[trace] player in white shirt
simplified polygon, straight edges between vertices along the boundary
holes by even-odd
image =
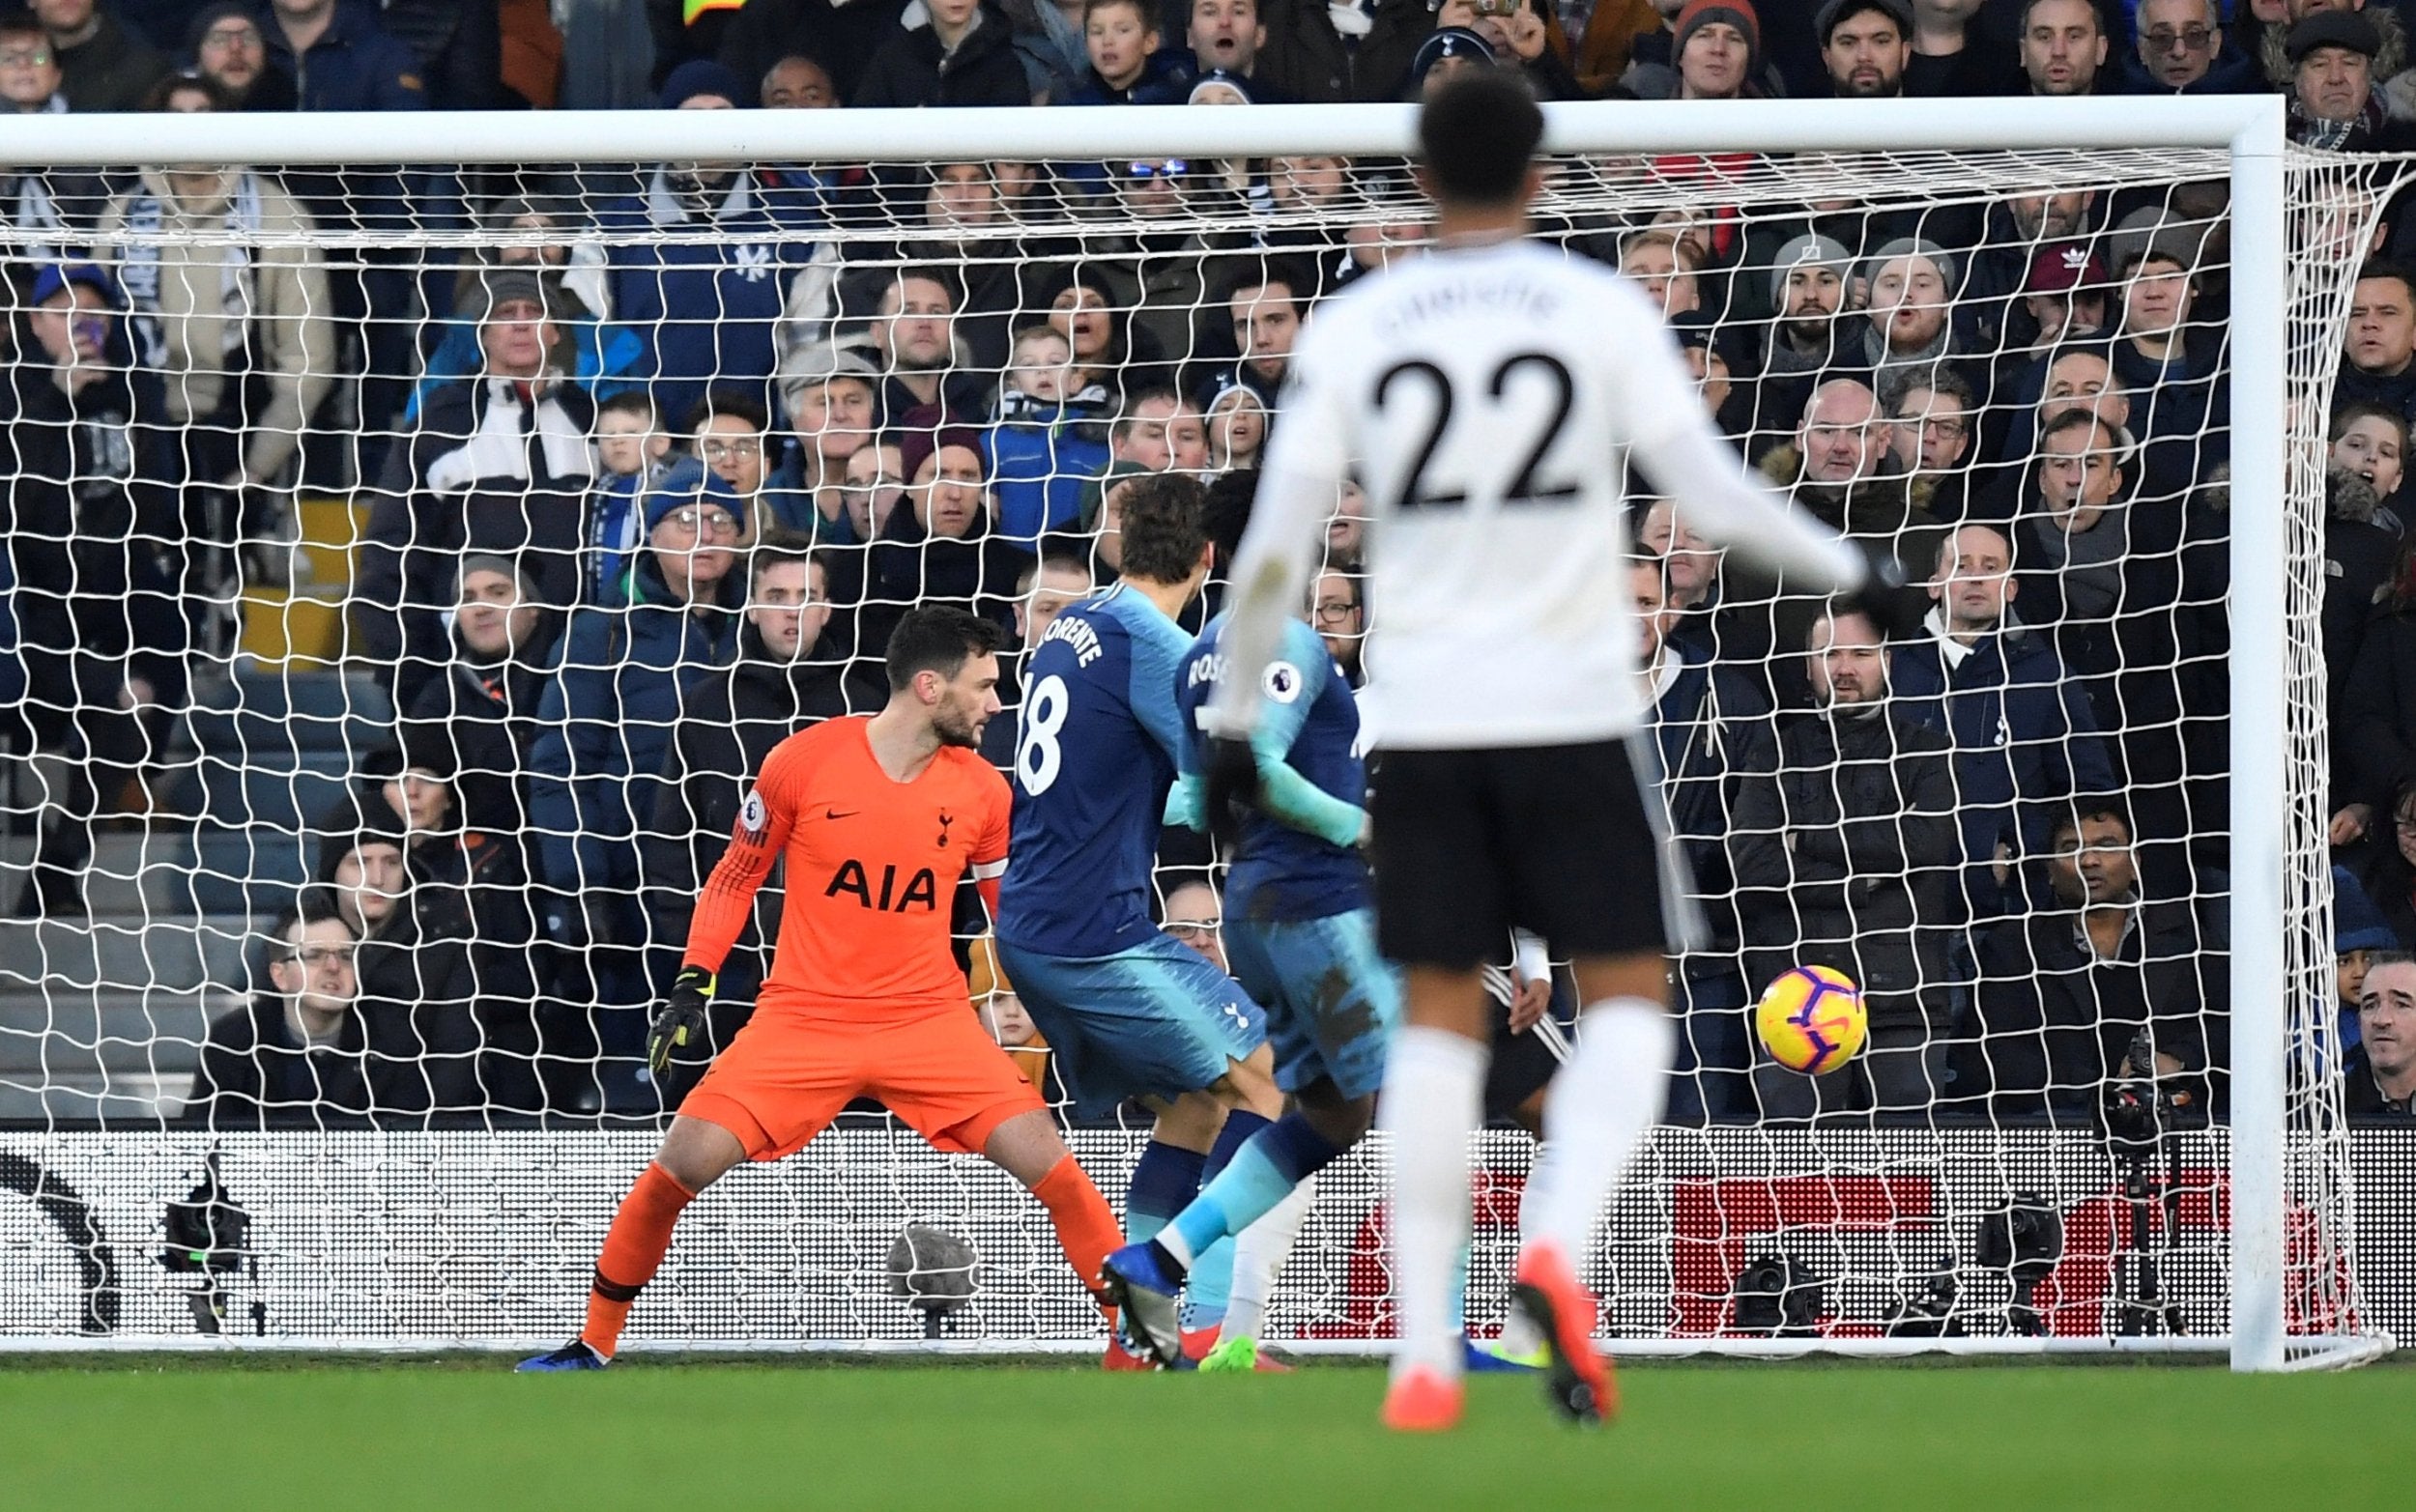
[[[1607,1367],[1592,1344],[1596,1299],[1577,1279],[1600,1205],[1658,1113],[1674,1047],[1663,962],[1683,896],[1638,784],[1627,738],[1645,725],[1625,565],[1628,456],[1683,502],[1689,527],[1779,575],[1789,593],[1853,592],[1866,580],[1865,556],[1747,479],[1741,459],[1711,430],[1674,341],[1641,292],[1608,271],[1525,239],[1543,119],[1515,76],[1485,70],[1456,78],[1424,102],[1419,180],[1438,210],[1436,250],[1365,280],[1319,310],[1295,346],[1253,520],[1235,561],[1228,677],[1213,709],[1212,815],[1251,781],[1246,744],[1281,618],[1296,606],[1338,482],[1355,471],[1368,494],[1368,600],[1381,607],[1384,675],[1371,686],[1387,757],[1372,814],[1379,944],[1406,972],[1408,1023],[1389,1054],[1380,1113],[1394,1155],[1393,1233],[1400,1332],[1384,1416],[1395,1429],[1436,1431],[1457,1422],[1463,1388],[1452,1290],[1469,1221],[1467,1136],[1478,1125],[1489,1048],[1481,968],[1513,925],[1539,932],[1572,967],[1584,1008],[1579,1044],[1547,1096],[1544,1148],[1526,1191],[1514,1299],[1550,1350],[1550,1400],[1570,1418],[1596,1421],[1616,1408]]]

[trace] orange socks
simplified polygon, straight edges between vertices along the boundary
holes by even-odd
[[[596,1266],[581,1339],[603,1357],[612,1357],[635,1298],[656,1271],[669,1247],[676,1222],[694,1196],[658,1164],[649,1162],[619,1208],[609,1230]]]
[[[1059,1160],[1032,1189],[1050,1214],[1063,1251],[1084,1287],[1095,1291],[1106,1257],[1124,1241],[1109,1206],[1084,1171],[1070,1154]]]

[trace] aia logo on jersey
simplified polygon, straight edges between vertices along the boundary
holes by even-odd
[[[936,909],[936,886],[935,873],[928,868],[916,869],[900,889],[899,869],[893,865],[882,866],[877,896],[866,866],[850,858],[840,865],[825,890],[825,897],[852,896],[867,909],[902,913],[917,906],[928,913]]]

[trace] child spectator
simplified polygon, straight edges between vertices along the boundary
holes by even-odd
[[[1206,419],[1210,467],[1220,474],[1255,470],[1267,432],[1268,413],[1257,392],[1246,383],[1234,382],[1215,395],[1208,406]]]
[[[657,405],[647,391],[634,388],[615,395],[598,405],[595,442],[600,471],[590,504],[590,558],[583,600],[607,606],[622,603],[626,574],[642,534],[640,502],[669,470],[672,440],[662,424]]]
[[[1174,104],[1186,101],[1193,76],[1182,52],[1162,50],[1161,32],[1144,0],[1091,0],[1084,6],[1084,36],[1091,66],[1090,74],[1066,103],[1074,104]]]
[[[1051,325],[1034,324],[1017,331],[1007,380],[998,396],[989,438],[1000,534],[1024,541],[1074,524],[1079,519],[1082,484],[1107,461],[1108,451],[1100,414],[1080,398],[1071,341]]]

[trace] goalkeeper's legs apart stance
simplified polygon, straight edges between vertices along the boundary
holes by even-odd
[[[523,1371],[596,1369],[611,1361],[633,1303],[666,1257],[678,1216],[696,1196],[751,1154],[737,1134],[717,1123],[683,1114],[676,1117],[656,1156],[624,1199],[607,1234],[595,1267],[584,1326],[577,1339],[558,1351],[522,1362]],[[1047,1210],[1068,1261],[1086,1288],[1094,1290],[1104,1258],[1122,1241],[1111,1212],[1091,1180],[1073,1157],[1046,1108],[1033,1107],[999,1122],[980,1145],[980,1153],[1029,1189]]]

